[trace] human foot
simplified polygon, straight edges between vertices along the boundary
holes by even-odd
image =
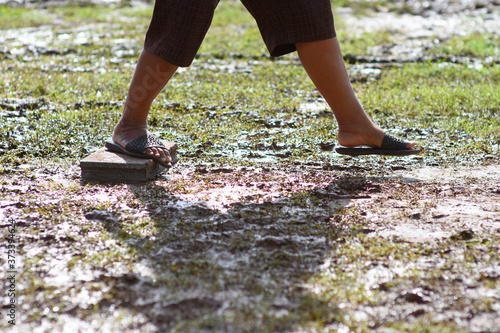
[[[338,141],[341,146],[350,148],[360,146],[366,146],[376,148],[381,148],[384,142],[384,138],[386,138],[386,133],[381,129],[377,126],[371,126],[371,128],[366,130],[360,131],[359,128],[349,129],[340,129],[337,136]],[[413,150],[417,142],[412,142],[404,141],[405,144],[404,149]]]
[[[172,160],[169,150],[155,137],[150,134],[149,135],[145,124],[133,124],[120,120],[113,130],[112,141],[124,149],[130,148],[131,144],[137,150],[137,141],[133,141],[145,136],[148,140],[144,143],[147,148],[141,151],[136,152],[144,155],[148,155],[164,163],[170,163]]]
[[[384,132],[379,128],[375,126],[372,131],[366,131],[362,133],[358,133],[346,131],[339,132],[338,136],[338,140],[342,147],[336,147],[335,150],[338,153],[352,156],[367,155],[374,155],[403,156],[417,154],[422,151],[414,148],[416,144],[415,142],[409,142],[398,138]],[[364,146],[368,146],[370,148],[362,147]]]

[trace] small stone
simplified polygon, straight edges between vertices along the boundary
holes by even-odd
[[[88,212],[84,215],[86,219],[91,220],[104,222],[111,223],[115,223],[119,220],[118,219],[114,214],[108,211],[104,210],[95,210]]]
[[[464,230],[456,234],[451,237],[452,240],[471,240],[474,236],[474,231],[469,229],[468,230]]]
[[[420,304],[423,304],[431,302],[430,292],[422,289],[423,288],[416,288],[412,290],[408,292],[409,291],[404,291],[401,295],[402,298],[408,302]]]

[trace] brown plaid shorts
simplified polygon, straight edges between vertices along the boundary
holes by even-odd
[[[263,39],[271,55],[276,57],[296,50],[295,43],[307,42],[323,40],[335,37],[335,32],[330,0],[240,0],[256,20]],[[191,64],[207,32],[212,20],[214,12],[219,0],[156,0],[152,20],[146,35],[144,49],[175,65],[186,67]]]

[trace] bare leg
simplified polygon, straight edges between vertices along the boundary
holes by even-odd
[[[112,140],[124,147],[129,142],[147,133],[147,117],[152,103],[156,97],[173,75],[178,67],[173,65],[154,55],[144,50],[140,55],[128,93],[122,117],[114,129]],[[144,150],[144,153],[157,156],[167,163],[172,161],[168,150],[157,148],[152,148]]]
[[[347,73],[337,38],[333,38],[321,41],[295,44],[301,61],[308,74],[319,91],[326,100],[334,113],[339,126],[337,138],[340,145],[348,147],[352,147],[360,145],[365,145],[375,147],[380,147],[384,137],[384,131],[372,122],[364,110],[357,98],[354,92]],[[415,146],[415,142],[409,142],[406,147],[411,150]]]

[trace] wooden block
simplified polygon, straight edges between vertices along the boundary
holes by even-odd
[[[80,161],[81,173],[81,180],[84,182],[94,181],[108,183],[144,182],[152,179],[163,172],[167,169],[152,159],[140,158],[130,156],[123,154],[112,152],[104,148],[102,148],[86,157]],[[175,142],[167,141],[163,141],[164,145],[168,148],[171,153],[172,159],[172,164],[176,164],[177,160],[176,151],[178,147]]]

